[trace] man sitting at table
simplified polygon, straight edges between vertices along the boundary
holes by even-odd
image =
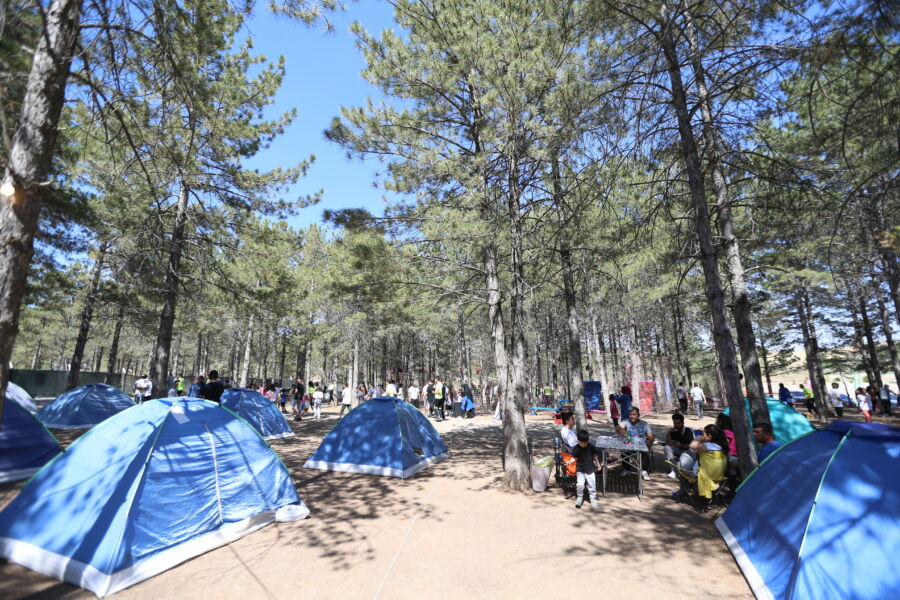
[[[560,431],[560,436],[564,445],[568,447],[568,451],[571,452],[574,447],[578,445],[578,441],[575,426],[575,419],[574,414],[570,412],[562,413],[561,418],[563,422],[563,425]]]
[[[644,440],[649,448],[655,439],[654,435],[649,424],[645,421],[640,419],[640,413],[638,408],[632,407],[629,412],[629,418],[620,425],[618,429],[618,434],[625,436],[629,436],[635,440]],[[645,480],[649,480],[649,475],[645,467],[650,465],[650,456],[649,452],[641,452],[641,459],[643,467],[641,473],[641,477]],[[626,474],[623,468],[622,474]]]
[[[684,426],[684,416],[679,413],[672,414],[673,427],[668,430],[664,450],[665,456],[667,461],[680,465],[682,468],[689,469],[696,459],[695,455],[689,447],[694,438],[694,434],[692,430]],[[669,471],[668,477],[673,478],[678,478],[673,469]]]

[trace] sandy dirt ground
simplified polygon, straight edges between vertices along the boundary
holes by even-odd
[[[717,598],[752,598],[752,594],[712,522],[718,509],[702,515],[668,498],[677,481],[664,477],[661,454],[642,501],[633,492],[633,478],[616,480],[617,489],[600,498],[601,510],[595,513],[587,503],[579,510],[554,484],[544,493],[510,493],[499,484],[501,432],[499,422],[488,416],[435,423],[454,455],[407,480],[302,469],[302,464],[337,420],[336,408],[326,408],[321,421],[291,422],[297,435],[271,443],[287,465],[312,515],[301,522],[272,524],[237,541],[193,559],[113,596],[122,599],[407,599],[454,599],[501,598],[568,599],[582,595],[604,598],[673,598],[696,594]],[[93,594],[0,560],[0,599],[93,598]],[[550,416],[526,417],[535,456],[551,455],[555,427]],[[21,484],[0,485],[0,507],[14,498]],[[648,417],[658,436],[664,435],[669,416]],[[613,431],[610,424],[591,423],[592,436]]]

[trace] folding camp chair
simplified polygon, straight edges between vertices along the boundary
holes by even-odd
[[[692,471],[683,468],[679,465],[670,461],[665,462],[675,471],[681,486],[681,490],[684,494],[683,499],[699,512],[704,512],[716,501],[727,505],[727,454],[723,451],[710,451],[699,454],[700,472],[696,474]]]
[[[558,437],[554,439],[555,475],[557,484],[565,493],[566,497],[576,494],[577,477],[574,464],[566,465],[564,461],[565,454],[565,462],[571,458],[571,454],[565,450],[561,440]]]

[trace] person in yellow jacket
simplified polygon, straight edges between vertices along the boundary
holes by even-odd
[[[442,378],[438,377],[434,386],[434,408],[436,415],[436,420],[441,421],[445,420],[445,404],[447,397],[447,388],[444,383]]]

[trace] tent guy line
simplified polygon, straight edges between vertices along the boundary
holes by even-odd
[[[390,576],[394,567],[408,540],[418,520],[423,508],[429,501],[437,487],[440,480],[436,479],[424,500],[419,504],[415,513],[412,518],[405,535],[394,555],[378,587],[373,596],[373,600],[377,600],[383,588]]]

